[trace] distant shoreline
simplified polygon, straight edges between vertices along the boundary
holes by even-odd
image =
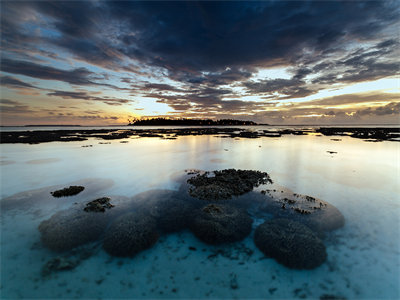
[[[260,126],[283,127],[289,127],[293,126],[298,127],[307,127],[311,126],[316,127],[341,127],[356,128],[360,128],[364,126],[376,126],[376,128],[383,126],[391,126],[395,128],[400,127],[400,123],[394,124],[391,123],[387,124],[373,124],[375,123],[367,124],[261,124],[258,123],[254,125],[214,125],[217,126]],[[113,124],[109,125],[105,124],[97,125],[60,125],[56,124],[46,125],[40,124],[38,125],[31,124],[27,125],[0,125],[0,128],[17,127],[17,128],[32,127],[91,127],[95,128],[108,127],[117,127],[124,128],[128,126],[138,127],[149,126],[149,127],[162,126],[187,127],[192,125],[139,125]],[[206,127],[211,125],[200,125]]]
[[[140,119],[128,120],[129,122],[128,126],[248,126],[246,125],[254,126],[259,125],[253,121],[230,119],[222,119],[218,120],[206,119],[194,119],[182,118],[178,119],[158,118],[149,118],[147,119]]]
[[[24,126],[20,126],[23,127],[82,127],[82,125],[22,125]]]
[[[372,142],[389,141],[395,141],[400,142],[400,127],[330,127],[278,129],[280,128],[250,130],[243,128],[223,126],[215,127],[211,127],[197,126],[199,127],[151,128],[126,128],[92,129],[64,129],[13,131],[0,131],[0,143],[19,143],[34,144],[57,141],[59,142],[78,141],[84,141],[91,138],[105,140],[118,140],[130,138],[158,138],[171,140],[176,139],[181,136],[190,136],[211,135],[222,138],[236,138],[234,139],[247,138],[253,139],[260,138],[279,138],[286,135],[308,135],[310,134],[320,136],[344,136],[361,139]]]

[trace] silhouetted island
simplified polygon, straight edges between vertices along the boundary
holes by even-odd
[[[213,120],[209,119],[192,119],[182,118],[178,119],[156,118],[150,118],[146,119],[138,119],[130,120],[128,125],[141,126],[222,126],[253,125],[259,125],[252,121],[246,121],[230,119]]]

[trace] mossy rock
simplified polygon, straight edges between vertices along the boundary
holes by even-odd
[[[67,188],[65,188],[51,192],[51,195],[58,198],[61,197],[73,196],[78,194],[84,190],[85,188],[82,186],[70,186]]]
[[[44,245],[48,248],[55,251],[64,251],[72,249],[83,244],[97,240],[102,235],[110,220],[109,215],[107,214],[88,214],[81,208],[73,208],[58,212],[52,216],[47,220],[43,221],[39,226],[39,230],[41,234],[41,239]]]
[[[134,197],[131,202],[136,205],[134,209],[138,211],[146,212],[156,220],[159,230],[166,233],[175,232],[188,228],[193,218],[193,213],[196,208],[199,207],[199,200],[193,199],[173,190],[150,190],[139,194]]]
[[[157,229],[156,220],[150,216],[139,212],[134,212],[132,213],[128,213],[116,219],[107,230],[104,238],[103,247],[105,251],[114,256],[124,257],[133,256],[140,252],[153,246],[157,241],[159,237],[159,233]]]
[[[196,211],[192,223],[190,227],[192,232],[201,240],[209,244],[218,244],[235,242],[243,239],[248,235],[249,235],[252,229],[252,220],[246,211],[233,206],[222,204],[209,204]]]
[[[84,211],[89,212],[105,212],[106,210],[111,208],[115,206],[110,203],[111,198],[107,197],[103,197],[91,201],[87,203],[85,209],[84,207]]]
[[[326,249],[321,239],[309,228],[301,223],[286,219],[273,219],[262,224],[256,229],[254,237],[255,244],[264,254],[275,259],[280,263],[289,268],[298,269],[313,269],[324,263],[327,257]]]
[[[226,169],[224,170],[201,173],[187,180],[187,182],[192,186],[189,189],[189,194],[193,197],[203,200],[214,201],[229,199],[233,196],[238,196],[244,194],[253,190],[253,188],[262,184],[272,183],[272,181],[267,173],[253,170],[246,170]]]
[[[177,232],[188,228],[192,220],[193,216],[193,206],[187,201],[180,199],[176,198],[168,199],[161,200],[154,205],[151,209],[150,214],[156,219],[159,230],[166,233]]]
[[[304,224],[313,230],[323,235],[323,232],[335,230],[344,226],[345,222],[344,216],[342,214],[336,207],[327,202],[320,199],[305,195],[298,194],[286,189],[267,190],[260,192],[253,192],[248,195],[252,200],[261,203],[260,210],[271,214],[278,218],[290,219]]]

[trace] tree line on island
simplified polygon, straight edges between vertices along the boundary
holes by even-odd
[[[156,126],[154,125],[161,126],[159,125],[165,126],[169,126],[167,125],[174,126],[227,126],[234,125],[232,126],[243,125],[259,125],[252,121],[247,121],[231,119],[222,119],[218,120],[206,119],[196,119],[180,118],[176,119],[162,118],[138,118],[136,119],[128,119],[128,126]]]

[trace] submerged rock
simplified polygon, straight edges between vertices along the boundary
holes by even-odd
[[[331,231],[343,227],[345,222],[344,217],[338,209],[332,205],[320,199],[305,195],[296,194],[288,190],[275,189],[273,190],[264,190],[259,193],[250,193],[249,196],[253,201],[257,201],[261,203],[260,210],[273,215],[277,218],[284,218],[294,220],[303,223],[316,232],[322,234],[326,231]]]
[[[338,296],[329,294],[325,294],[320,296],[320,300],[346,300],[348,299],[342,296]]]
[[[105,212],[105,210],[114,207],[110,202],[111,199],[107,197],[103,197],[92,201],[86,204],[86,206],[84,209],[84,211],[89,212]]]
[[[53,273],[60,271],[71,270],[75,268],[79,263],[77,260],[72,260],[65,257],[56,257],[51,259],[43,266],[42,270],[42,274],[43,276],[47,276]]]
[[[106,232],[103,244],[103,248],[111,255],[120,257],[133,256],[141,251],[149,248],[155,244],[159,237],[159,233],[158,233],[155,219],[147,215],[136,212],[123,215],[114,221]]]
[[[252,191],[253,188],[261,184],[272,183],[272,181],[267,173],[258,171],[248,170],[225,169],[220,171],[214,171],[211,173],[207,172],[203,174],[199,174],[187,180],[187,182],[193,186],[189,190],[189,194],[193,197],[205,200],[213,201],[217,200],[228,199],[233,196],[237,196]]]
[[[280,263],[289,268],[298,269],[312,269],[318,267],[326,260],[327,256],[326,250],[322,241],[306,226],[300,223],[286,219],[273,219],[262,224],[255,230],[254,240],[257,247],[266,255],[275,259]]]
[[[217,204],[209,204],[197,211],[192,222],[191,227],[192,232],[201,240],[209,244],[215,244],[228,243],[242,240],[248,235],[249,235],[252,229],[252,223],[253,221],[246,211],[229,205]]]
[[[46,277],[55,273],[62,271],[72,270],[78,266],[85,260],[89,258],[96,253],[99,248],[99,244],[97,243],[91,245],[87,245],[80,247],[75,248],[64,255],[60,256],[54,257],[47,261],[42,268],[42,276]]]
[[[192,221],[193,213],[193,206],[187,201],[177,198],[167,198],[156,203],[152,208],[150,214],[156,219],[159,230],[166,233],[175,232],[186,229]]]
[[[55,214],[49,219],[42,222],[39,226],[39,230],[41,234],[41,239],[44,245],[48,248],[55,251],[65,251],[98,239],[104,231],[110,220],[107,214],[88,214],[81,209],[77,209],[72,209],[64,210]]]
[[[68,188],[60,189],[62,190],[57,190],[53,192],[51,192],[51,195],[54,197],[60,197],[73,196],[78,194],[84,190],[85,188],[82,186],[69,186]]]
[[[193,218],[193,214],[194,210],[204,204],[200,200],[194,199],[188,196],[184,193],[172,190],[168,190],[154,189],[138,194],[132,198],[130,208],[130,210],[145,213],[153,217],[156,221],[159,230],[166,233],[179,231],[187,228]]]

